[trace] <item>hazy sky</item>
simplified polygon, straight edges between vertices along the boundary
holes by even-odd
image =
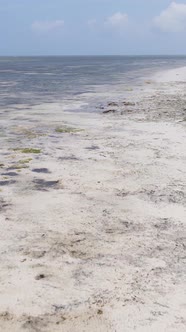
[[[186,54],[186,0],[175,1],[163,0],[0,0],[0,55],[48,55],[115,54]]]

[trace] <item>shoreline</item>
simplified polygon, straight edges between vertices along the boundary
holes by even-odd
[[[35,331],[48,332],[79,332],[85,330],[89,332],[135,331],[139,332],[158,331],[185,332],[185,277],[186,187],[185,172],[186,112],[186,67],[159,73],[146,81],[142,90],[137,94],[133,91],[114,106],[105,105],[100,113],[60,112],[60,107],[54,115],[49,112],[44,119],[42,107],[36,107],[24,114],[17,112],[11,115],[8,130],[2,133],[3,137],[2,156],[0,164],[1,178],[0,182],[1,252],[1,267],[0,330],[7,332]],[[112,107],[114,112],[102,113]],[[6,125],[6,113],[4,119]]]

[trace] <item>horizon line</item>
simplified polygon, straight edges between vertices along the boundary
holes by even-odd
[[[120,57],[131,57],[140,56],[138,57],[151,56],[186,56],[186,54],[65,54],[48,54],[50,55],[43,54],[39,55],[35,54],[26,55],[22,54],[17,54],[19,55],[0,55],[0,57],[111,57],[115,56]]]

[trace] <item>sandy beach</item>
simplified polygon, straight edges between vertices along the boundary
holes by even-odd
[[[61,111],[61,104],[45,104],[33,107],[23,112],[24,105],[13,112],[9,110],[1,111],[1,115],[0,206],[1,231],[0,236],[0,332],[126,332],[130,331],[145,332],[186,332],[186,151],[186,67],[162,72],[146,80],[141,88],[136,91],[131,89],[121,100],[112,100],[97,106],[97,112],[88,113]]]

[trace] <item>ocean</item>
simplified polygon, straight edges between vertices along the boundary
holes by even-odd
[[[53,103],[61,103],[61,110],[76,111],[96,111],[96,104],[103,103],[124,96],[126,92],[134,88],[140,88],[146,78],[155,72],[166,69],[186,66],[186,57],[180,56],[82,56],[64,56],[54,57],[0,57],[0,109],[10,109],[13,111],[18,106],[23,108],[37,105]]]

